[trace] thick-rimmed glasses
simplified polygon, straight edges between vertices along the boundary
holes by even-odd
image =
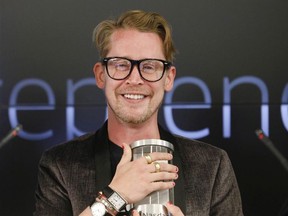
[[[150,59],[132,60],[127,58],[119,57],[110,57],[108,58],[104,58],[103,57],[102,62],[106,67],[107,72],[109,77],[115,80],[123,80],[127,78],[131,73],[134,67],[134,65],[137,65],[138,71],[141,77],[145,80],[150,82],[154,82],[158,81],[163,77],[165,70],[170,68],[172,64],[169,62],[164,60],[158,59]]]

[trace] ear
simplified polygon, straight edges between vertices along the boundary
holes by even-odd
[[[97,62],[94,66],[94,68],[93,68],[96,84],[99,87],[97,88],[103,89],[105,85],[105,73],[104,69],[105,70],[103,66],[100,62]]]
[[[167,76],[165,78],[165,88],[164,86],[165,91],[169,91],[173,88],[174,80],[176,76],[176,68],[175,66],[171,66],[167,72]]]

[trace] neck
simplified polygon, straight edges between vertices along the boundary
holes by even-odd
[[[129,144],[130,144],[137,140],[146,139],[160,139],[160,135],[158,126],[157,119],[152,119],[140,124],[133,124],[125,123],[118,121],[114,119],[108,118],[108,129],[109,139],[114,143],[120,146],[124,143]]]

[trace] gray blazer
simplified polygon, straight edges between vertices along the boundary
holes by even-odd
[[[97,194],[101,189],[109,184],[112,178],[111,173],[110,155],[108,145],[107,122],[95,133],[87,134],[58,146],[52,148],[43,154],[39,164],[38,182],[38,186],[36,190],[36,209],[34,213],[35,216],[52,216],[50,215],[64,216],[79,215],[94,200]],[[221,215],[234,216],[243,215],[240,194],[237,183],[231,163],[225,151],[205,143],[173,135],[159,127],[161,139],[171,142],[174,146],[174,154],[173,163],[179,167],[179,177],[176,181],[176,185],[174,190],[175,198],[175,204],[181,208],[185,215],[197,216],[212,215]]]

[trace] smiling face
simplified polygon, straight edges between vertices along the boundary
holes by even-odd
[[[172,89],[176,70],[173,66],[165,72],[163,78],[156,82],[149,82],[142,79],[138,71],[137,67],[134,67],[130,76],[124,80],[114,80],[109,77],[108,76],[104,66],[99,62],[95,65],[94,70],[97,86],[105,91],[108,107],[108,120],[113,119],[122,123],[139,124],[151,120],[157,122],[157,118],[158,110],[162,102],[164,96],[164,92]],[[124,57],[135,60],[145,59],[146,58],[165,59],[163,51],[162,42],[159,36],[156,33],[142,32],[132,29],[121,29],[116,31],[111,36],[110,49],[106,57]]]

